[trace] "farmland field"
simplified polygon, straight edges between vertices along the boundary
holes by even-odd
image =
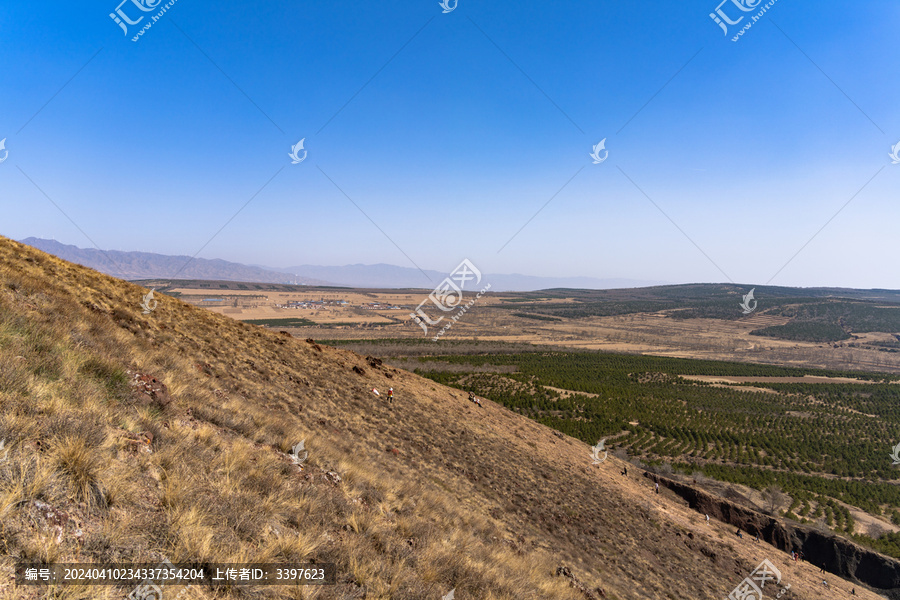
[[[861,369],[900,373],[900,294],[889,290],[844,290],[755,287],[758,309],[747,315],[740,310],[742,286],[706,284],[615,290],[546,290],[539,292],[490,292],[481,297],[441,338],[439,344],[467,340],[490,341],[561,348],[836,369]],[[384,290],[225,282],[179,282],[147,281],[145,285],[238,320],[294,330],[294,334],[305,337],[339,339],[407,339],[410,343],[428,340],[429,334],[409,316],[428,296],[429,290]]]

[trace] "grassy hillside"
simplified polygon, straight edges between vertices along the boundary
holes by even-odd
[[[9,578],[14,561],[99,562],[281,563],[330,562],[337,564],[336,586],[191,588],[189,598],[440,598],[454,587],[456,599],[674,598],[688,585],[694,598],[722,598],[765,557],[776,561],[790,574],[794,598],[814,598],[817,575],[811,566],[786,564],[785,555],[766,544],[746,545],[718,523],[706,524],[672,495],[656,494],[640,473],[618,474],[623,464],[616,457],[592,466],[588,446],[488,400],[480,409],[457,391],[346,350],[332,348],[234,321],[158,294],[155,310],[144,315],[139,304],[148,290],[57,259],[0,237],[0,439],[6,442],[0,474],[0,598],[122,598],[131,588],[97,587],[15,588]],[[286,454],[302,439],[311,453],[301,472]],[[370,391],[389,387],[397,394],[392,406]],[[582,589],[570,586],[569,571],[583,582]]]

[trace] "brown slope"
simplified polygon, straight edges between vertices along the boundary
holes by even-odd
[[[608,598],[723,598],[765,557],[780,565],[795,598],[819,598],[819,576],[811,566],[787,564],[785,554],[767,545],[737,539],[724,524],[707,524],[672,493],[653,494],[650,484],[633,469],[624,477],[617,458],[592,467],[589,448],[488,401],[479,409],[457,392],[407,372],[390,369],[348,351],[329,348],[246,325],[161,296],[152,313],[143,315],[139,305],[147,290],[68,263],[0,237],[0,435],[12,450],[0,468],[0,546],[9,557],[0,562],[8,575],[13,558],[65,561],[134,561],[278,562],[329,561],[337,564],[338,585],[329,587],[236,589],[227,593],[236,597],[353,598],[439,598],[455,586],[457,598],[585,598],[555,572],[566,564],[589,592],[599,586]],[[285,453],[302,438],[311,454],[300,474]],[[70,591],[70,597],[121,597],[122,589],[94,588]],[[36,597],[31,588],[15,588],[0,578],[0,598]],[[369,390],[395,388],[393,405]],[[194,587],[190,597],[212,597],[210,590]],[[829,575],[832,585],[850,587]]]

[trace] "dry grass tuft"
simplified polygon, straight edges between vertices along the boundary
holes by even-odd
[[[83,437],[75,435],[67,435],[59,440],[54,449],[54,462],[66,481],[70,493],[76,502],[84,502],[90,508],[100,507],[105,508],[107,504],[107,499],[101,487],[100,473],[103,463],[103,459],[97,449],[93,446]]]

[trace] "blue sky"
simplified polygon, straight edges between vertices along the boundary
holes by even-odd
[[[900,62],[896,57],[900,7],[896,1],[802,3],[779,0],[735,43],[709,18],[718,1],[619,3],[605,1],[489,3],[462,0],[446,15],[436,0],[391,3],[277,1],[232,3],[179,0],[134,43],[131,38],[157,11],[143,13],[129,0],[120,7],[132,20],[147,15],[126,37],[110,17],[119,0],[77,3],[7,1],[0,10],[4,57],[0,73],[0,134],[10,155],[0,166],[0,234],[17,239],[35,235],[85,247],[194,255],[265,265],[384,263],[449,271],[467,257],[484,272],[628,278],[674,282],[727,281],[755,284],[900,288],[897,235],[900,169],[887,155],[900,140]],[[760,9],[743,13],[729,0],[721,9],[742,26]],[[287,154],[302,137],[308,158],[294,166]],[[609,157],[593,165],[591,147],[605,137]]]

